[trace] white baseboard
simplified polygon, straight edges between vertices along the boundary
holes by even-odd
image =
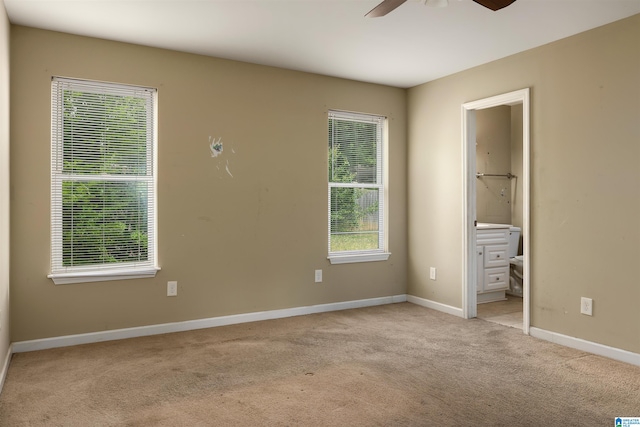
[[[7,350],[7,353],[4,359],[1,370],[0,371],[0,392],[1,394],[4,384],[8,371],[11,358],[11,357],[13,353],[13,346],[14,345],[10,344]]]
[[[541,329],[532,326],[529,331],[531,336],[565,346],[584,351],[616,360],[635,365],[640,366],[640,354],[600,344],[569,336]]]
[[[463,317],[463,310],[460,308],[458,308],[426,299],[418,297],[411,295],[407,295],[406,300],[411,303],[432,309],[439,311],[459,317]]]
[[[320,313],[403,302],[407,302],[407,296],[404,294],[392,296],[341,302],[259,312],[248,313],[195,320],[146,326],[57,337],[17,342],[12,343],[14,353],[33,351],[107,341],[178,332],[244,323]]]
[[[393,296],[341,302],[316,305],[286,309],[240,314],[188,321],[162,324],[82,334],[17,342],[11,344],[5,357],[0,372],[0,392],[8,371],[11,354],[17,353],[130,338],[193,330],[258,321],[358,308],[404,302],[408,302],[459,317],[463,317],[462,309],[411,295],[402,294]],[[530,327],[530,335],[537,338],[627,363],[640,366],[640,354],[533,327]]]

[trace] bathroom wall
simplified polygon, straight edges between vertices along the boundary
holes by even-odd
[[[461,134],[461,104],[529,87],[531,98],[531,326],[538,328],[634,352],[640,354],[640,325],[637,306],[640,299],[637,265],[640,258],[640,166],[640,14],[568,38],[409,89],[408,97],[409,127],[408,199],[409,237],[408,294],[458,308],[462,308],[463,244],[463,180],[464,176]],[[580,315],[580,300],[583,296],[593,298],[593,316]],[[431,265],[438,269],[437,281],[428,279]]]
[[[522,104],[510,106],[500,106],[476,111],[476,171],[494,174],[505,174],[509,172],[516,176],[510,180],[504,177],[481,177],[476,180],[476,198],[477,218],[478,222],[510,224],[523,228],[523,169]],[[518,253],[522,253],[521,244]]]
[[[512,115],[510,106],[500,106],[476,111],[476,171],[480,173],[493,174],[506,174],[511,171],[511,139],[512,135],[511,128]],[[505,224],[512,224],[512,210],[511,199],[512,195],[511,180],[505,177],[484,176],[476,179],[476,205],[478,222]]]
[[[15,26],[11,26],[12,215],[11,228],[12,338],[14,342],[44,338],[245,313],[406,294],[406,91],[401,89],[196,55]],[[53,75],[142,85],[158,88],[158,231],[160,271],[156,278],[55,286],[48,277],[50,254],[49,207],[51,79]],[[388,119],[389,261],[331,265],[327,259],[327,109],[338,109],[385,115]],[[209,137],[222,138],[224,153],[215,158],[210,155]],[[168,280],[178,280],[178,297],[166,297]],[[314,283],[314,269],[323,269],[323,283]]]

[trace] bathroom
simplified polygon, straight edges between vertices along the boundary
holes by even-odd
[[[478,224],[505,224],[513,226],[510,230],[511,240],[509,244],[511,250],[508,276],[509,287],[505,292],[505,296],[497,301],[478,303],[478,318],[514,327],[522,328],[522,236],[520,232],[523,227],[523,179],[522,104],[510,106],[506,105],[476,111],[476,215]]]

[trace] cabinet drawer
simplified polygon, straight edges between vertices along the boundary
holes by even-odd
[[[510,230],[508,227],[503,229],[486,229],[478,230],[476,235],[477,239],[477,245],[481,246],[484,245],[489,245],[508,244],[509,240],[509,236]]]
[[[484,291],[489,291],[504,290],[508,289],[509,281],[509,266],[505,267],[491,268],[485,269],[484,280]]]
[[[508,245],[494,245],[490,246],[484,246],[484,264],[485,268],[509,266],[508,249]]]

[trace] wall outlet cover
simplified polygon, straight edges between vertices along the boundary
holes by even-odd
[[[168,282],[167,283],[167,296],[177,296],[177,281],[170,281]]]
[[[591,298],[581,297],[581,314],[592,316],[593,305],[593,301]]]

